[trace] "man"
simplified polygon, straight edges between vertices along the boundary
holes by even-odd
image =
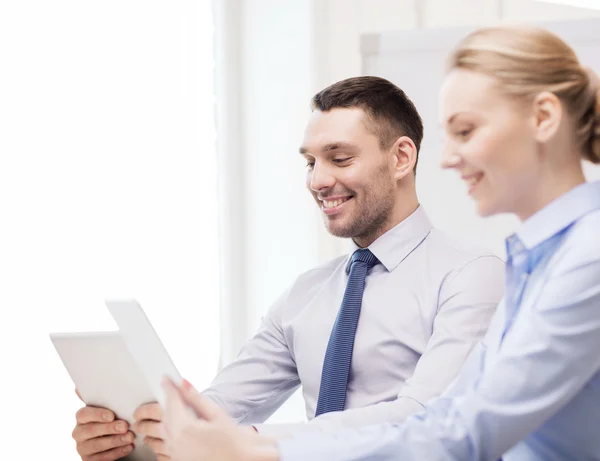
[[[331,261],[300,276],[269,310],[258,333],[244,345],[237,359],[221,371],[205,394],[242,425],[253,425],[261,433],[277,435],[332,426],[353,426],[386,421],[399,422],[422,409],[424,402],[438,395],[453,380],[474,344],[482,338],[502,293],[504,264],[492,254],[473,249],[432,228],[424,210],[419,205],[415,187],[415,171],[424,127],[415,106],[401,90],[384,78],[359,77],[338,82],[313,97],[313,110],[300,151],[307,164],[307,186],[321,210],[328,231],[338,237],[352,238],[356,251]],[[106,410],[87,407],[79,411],[74,436],[82,460],[113,460],[123,456],[123,449],[131,449],[132,434],[124,428],[117,432],[113,414]],[[163,459],[169,459],[163,441],[162,412],[157,403],[138,408],[133,432],[146,435],[146,442]],[[260,425],[302,384],[309,423],[283,426]]]

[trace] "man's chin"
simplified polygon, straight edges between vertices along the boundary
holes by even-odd
[[[349,226],[345,226],[341,223],[337,222],[333,219],[326,218],[325,226],[327,231],[332,235],[336,237],[343,238],[349,238],[353,237],[353,233],[351,228]]]

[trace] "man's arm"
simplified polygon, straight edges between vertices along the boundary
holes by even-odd
[[[500,259],[494,256],[483,256],[475,259],[448,274],[441,287],[438,300],[438,312],[434,322],[432,335],[423,354],[419,360],[412,376],[407,380],[394,401],[379,403],[371,406],[324,414],[317,417],[307,424],[285,425],[265,425],[257,427],[262,434],[276,436],[299,432],[310,432],[314,430],[329,429],[342,426],[349,427],[388,422],[401,423],[409,416],[422,410],[425,402],[440,395],[456,377],[472,349],[486,334],[490,321],[503,294],[504,280],[504,265]]]
[[[263,422],[288,399],[291,394],[299,387],[300,383],[294,359],[285,339],[282,324],[282,317],[291,290],[287,290],[275,303],[264,318],[256,335],[245,343],[236,359],[220,371],[210,386],[202,393],[215,402],[240,424],[251,424]]]

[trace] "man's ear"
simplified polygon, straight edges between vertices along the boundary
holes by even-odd
[[[554,94],[547,91],[539,93],[534,99],[533,104],[533,111],[534,135],[536,140],[540,143],[545,143],[552,139],[559,129],[563,116],[563,110],[562,105],[558,97]]]
[[[402,179],[413,171],[417,160],[417,149],[415,144],[412,139],[407,136],[402,136],[396,140],[391,149],[391,166],[393,177],[397,180]]]

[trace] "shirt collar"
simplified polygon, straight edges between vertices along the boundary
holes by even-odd
[[[516,235],[519,241],[529,250],[535,247],[566,228],[590,212],[600,208],[600,181],[587,182],[576,187],[555,200],[523,222]],[[506,245],[512,245],[510,236]]]
[[[423,208],[420,205],[413,213],[400,223],[381,236],[371,244],[368,248],[378,259],[387,271],[391,272],[425,239],[431,230],[432,226]],[[352,251],[347,259],[346,270],[348,273],[350,267],[351,255],[359,248],[352,240]]]

